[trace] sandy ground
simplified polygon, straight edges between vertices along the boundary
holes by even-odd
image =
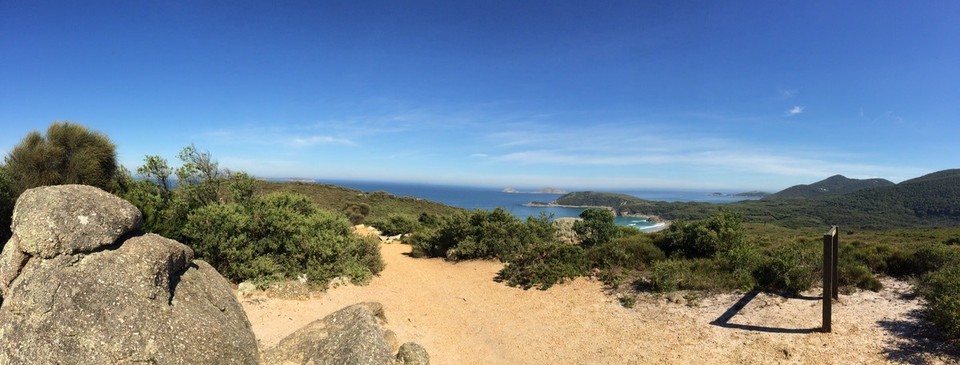
[[[692,300],[688,305],[674,303],[655,295],[641,297],[634,308],[625,308],[596,281],[582,278],[544,291],[512,288],[493,280],[502,264],[486,261],[452,263],[437,259],[415,259],[405,255],[411,247],[401,244],[383,244],[382,249],[387,268],[367,286],[344,286],[319,293],[307,300],[287,300],[271,298],[260,292],[240,298],[262,347],[269,347],[299,328],[338,309],[357,302],[376,301],[384,305],[389,328],[397,334],[401,342],[416,341],[428,350],[433,364],[644,364],[656,363],[693,364],[859,364],[888,363],[939,364],[960,362],[942,341],[918,319],[919,300],[910,297],[907,283],[884,279],[885,289],[879,293],[865,292],[844,296],[834,306],[833,333],[820,333],[821,302],[813,298],[786,298],[770,295],[728,294]],[[820,295],[819,289],[806,295]]]

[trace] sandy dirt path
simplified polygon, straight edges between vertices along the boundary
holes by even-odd
[[[267,348],[301,327],[348,305],[369,300],[383,303],[389,326],[402,342],[417,341],[429,351],[432,364],[609,364],[692,363],[731,364],[792,364],[957,363],[945,350],[946,346],[916,318],[919,302],[908,296],[908,284],[884,279],[885,289],[879,293],[863,292],[843,297],[834,307],[833,334],[819,333],[821,307],[819,299],[788,299],[761,293],[747,302],[742,293],[714,296],[699,300],[696,305],[675,304],[653,295],[641,298],[634,308],[623,308],[615,298],[604,293],[601,283],[583,278],[543,291],[512,288],[493,280],[502,264],[486,261],[452,263],[437,259],[415,259],[405,255],[411,246],[389,243],[381,246],[387,268],[367,286],[343,286],[304,300],[284,300],[265,297],[261,292],[241,299],[261,346]],[[740,310],[732,309],[738,301],[746,305]]]

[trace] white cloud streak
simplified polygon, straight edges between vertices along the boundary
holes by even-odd
[[[804,112],[805,107],[803,106],[795,106],[793,107],[787,111],[787,114],[791,116],[800,114]]]
[[[310,136],[308,137],[297,137],[292,139],[291,142],[294,146],[303,147],[309,147],[319,145],[338,145],[353,146],[357,144],[349,139],[326,136]]]

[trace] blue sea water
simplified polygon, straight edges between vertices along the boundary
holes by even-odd
[[[545,213],[556,218],[565,217],[576,217],[584,210],[580,208],[550,207],[531,207],[523,205],[532,202],[550,202],[558,198],[561,194],[519,193],[504,193],[500,189],[488,188],[405,183],[339,180],[317,180],[318,183],[334,184],[367,192],[385,191],[394,195],[415,197],[472,210],[479,209],[492,210],[499,207],[504,209],[521,219]],[[693,201],[719,203],[726,203],[748,199],[743,197],[718,196],[709,191],[634,190],[636,191],[616,191],[649,200],[675,202],[689,202]],[[642,229],[651,227],[655,224],[641,219],[628,217],[617,217],[617,224],[634,226]]]

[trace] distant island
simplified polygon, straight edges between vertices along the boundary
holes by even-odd
[[[515,189],[511,187],[507,187],[502,190],[503,193],[519,193],[542,194],[554,194],[558,195],[567,194],[568,192],[564,190],[555,188],[548,187],[535,191],[522,191]]]

